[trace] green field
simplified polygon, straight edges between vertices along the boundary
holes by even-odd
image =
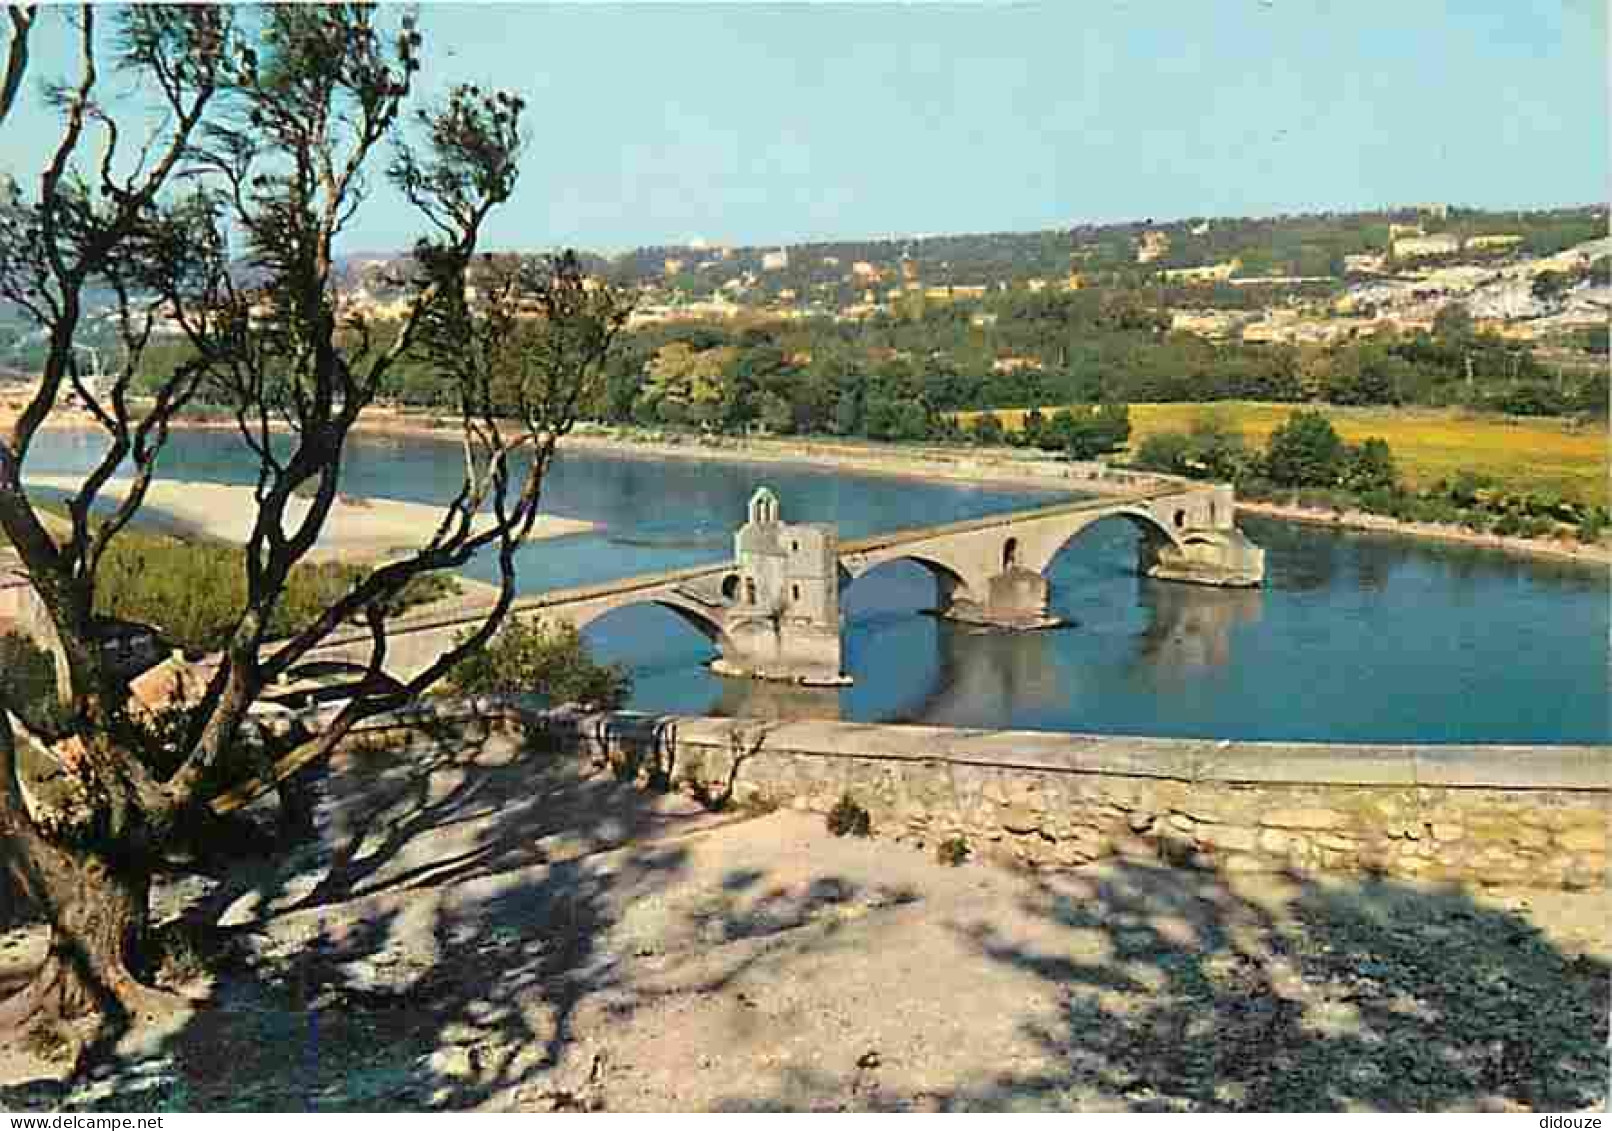
[[[1323,406],[1322,410],[1346,440],[1355,442],[1374,435],[1389,442],[1403,478],[1412,487],[1422,487],[1466,469],[1493,478],[1501,487],[1523,491],[1550,491],[1569,499],[1605,505],[1608,501],[1609,447],[1606,424],[1597,422],[1581,427],[1560,419],[1496,417],[1454,409],[1398,408],[1354,408]],[[1197,419],[1209,413],[1241,431],[1251,446],[1262,447],[1269,433],[1295,411],[1294,405],[1245,402],[1131,404],[1132,449],[1148,436],[1163,431],[1184,431]],[[1025,411],[1000,409],[996,414],[1008,428],[1017,428]],[[959,413],[959,420],[966,423],[982,413]],[[1055,408],[1041,409],[1048,416]]]

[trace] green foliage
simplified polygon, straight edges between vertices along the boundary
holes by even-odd
[[[977,443],[987,446],[997,446],[1004,442],[1005,429],[997,414],[986,412],[974,419],[972,426],[972,437]]]
[[[867,810],[857,803],[848,792],[843,794],[828,814],[826,820],[827,829],[833,835],[840,838],[849,835],[864,837],[871,835],[871,817]]]
[[[1491,528],[1495,535],[1505,537],[1516,537],[1523,535],[1524,525],[1524,517],[1512,511],[1499,516]]]
[[[173,642],[191,651],[212,652],[224,646],[246,603],[244,550],[216,543],[190,542],[125,530],[111,545],[101,565],[96,593],[96,614],[151,625]],[[368,575],[368,569],[355,563],[303,563],[293,569],[270,622],[269,635],[277,638],[301,630]],[[457,592],[457,583],[446,575],[423,575],[412,580],[389,610],[395,613]]]
[[[1291,414],[1285,423],[1272,432],[1268,441],[1265,463],[1265,474],[1278,485],[1292,487],[1325,487],[1335,485],[1343,472],[1345,463],[1345,446],[1325,414],[1311,410],[1300,410]]]
[[[1582,543],[1588,545],[1598,544],[1604,535],[1607,525],[1607,514],[1602,508],[1596,507],[1589,509],[1580,522],[1576,532],[1577,539]]]
[[[1128,405],[1105,403],[1092,408],[1060,409],[1038,431],[1035,443],[1044,450],[1061,452],[1073,459],[1091,459],[1120,449],[1128,441],[1131,430]]]
[[[1047,424],[1046,419],[1038,407],[1032,407],[1024,416],[1018,433],[1025,445],[1036,447],[1042,446],[1042,440]]]
[[[66,732],[68,719],[57,698],[54,661],[49,653],[35,645],[32,640],[18,633],[0,634],[0,702],[0,706],[15,713],[30,729],[45,735],[57,735]]]
[[[1206,413],[1194,421],[1188,432],[1168,431],[1151,434],[1141,444],[1135,462],[1139,467],[1197,478],[1224,481],[1242,481],[1253,463],[1241,433],[1213,413]]]
[[[1469,309],[1464,302],[1449,302],[1442,306],[1435,315],[1432,328],[1434,337],[1442,342],[1456,344],[1465,343],[1474,336],[1474,323]]]
[[[946,866],[957,867],[966,862],[972,852],[971,848],[966,838],[959,834],[948,838],[936,845],[936,858],[938,862]]]
[[[1174,474],[1188,474],[1188,454],[1191,449],[1191,441],[1186,433],[1177,431],[1164,431],[1147,436],[1140,445],[1134,459],[1135,464],[1140,468]]]
[[[1359,492],[1388,491],[1393,489],[1397,480],[1396,469],[1390,447],[1385,440],[1373,437],[1346,449],[1346,460],[1343,476],[1343,485],[1348,489]]]
[[[568,625],[552,626],[511,617],[484,648],[467,656],[449,675],[449,682],[463,694],[535,694],[557,703],[580,703],[598,709],[616,709],[628,699],[633,685],[629,671],[619,665],[594,662],[576,629]]]
[[[1368,343],[1358,347],[1337,352],[1323,382],[1322,390],[1327,402],[1340,405],[1398,404],[1401,399],[1400,388],[1412,382],[1413,376],[1409,363],[1380,344]]]
[[[1215,480],[1233,480],[1240,476],[1250,460],[1242,434],[1220,417],[1210,413],[1204,413],[1193,422],[1187,435],[1187,448],[1185,462],[1188,473]]]
[[[1565,272],[1546,270],[1535,276],[1531,286],[1531,293],[1537,299],[1549,302],[1559,298],[1572,286],[1572,280]]]

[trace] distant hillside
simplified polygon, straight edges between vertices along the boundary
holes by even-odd
[[[1064,276],[1073,271],[1134,275],[1241,260],[1240,275],[1338,276],[1344,272],[1344,256],[1389,253],[1393,233],[1416,229],[1426,236],[1447,233],[1463,242],[1474,236],[1518,236],[1515,252],[1545,256],[1607,233],[1606,209],[1598,205],[1546,210],[1497,212],[1449,207],[1250,218],[1198,217],[1156,224],[1148,220],[1106,225],[1081,225],[1059,230],[949,235],[722,248],[663,245],[639,248],[611,261],[611,273],[622,280],[641,281],[666,278],[669,260],[677,278],[690,277],[718,285],[749,274],[777,280],[782,285],[823,283],[843,278],[854,263],[864,262],[897,279],[904,258],[924,280],[964,285]],[[787,265],[767,270],[766,256],[781,250],[787,252]],[[1142,255],[1145,239],[1156,255]]]

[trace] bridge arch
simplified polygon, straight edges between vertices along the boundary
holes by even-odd
[[[1004,559],[1011,550],[1019,565],[1026,569],[1044,575],[1058,554],[1093,527],[1110,520],[1121,520],[1128,523],[1142,535],[1145,551],[1151,553],[1165,546],[1180,547],[1184,538],[1148,509],[1140,507],[1125,507],[1093,514],[1072,516],[1071,522],[1040,533],[1036,537],[1012,536],[1003,542]]]
[[[934,580],[940,607],[944,608],[956,598],[973,594],[977,585],[985,579],[971,579],[957,567],[935,556],[916,551],[891,553],[887,556],[882,555],[871,561],[860,563],[853,569],[842,560],[839,566],[839,586],[842,593],[857,580],[882,567],[900,562],[919,565]]]
[[[657,606],[672,613],[698,631],[714,644],[720,646],[726,638],[726,632],[718,609],[708,609],[693,601],[671,595],[657,595],[631,599],[590,609],[566,619],[579,631],[608,615],[625,609],[642,606]]]

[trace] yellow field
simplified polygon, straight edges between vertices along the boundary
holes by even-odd
[[[1609,439],[1604,425],[1594,424],[1579,429],[1557,419],[1525,419],[1480,415],[1454,409],[1321,407],[1346,441],[1357,442],[1373,435],[1388,441],[1404,479],[1412,486],[1424,486],[1440,478],[1449,479],[1463,469],[1490,476],[1501,486],[1513,490],[1548,490],[1583,501],[1607,504]],[[1209,413],[1241,431],[1251,447],[1262,447],[1269,433],[1286,419],[1296,406],[1248,402],[1218,402],[1210,404],[1131,404],[1132,450],[1149,435],[1163,431],[1184,431],[1199,417]],[[996,412],[1008,428],[1017,428],[1024,414],[1021,409]],[[963,423],[982,414],[971,412],[958,414]],[[1042,408],[1044,416],[1056,409]]]

